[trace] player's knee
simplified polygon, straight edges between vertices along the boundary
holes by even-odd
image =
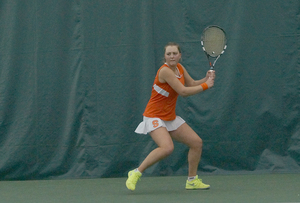
[[[172,153],[174,150],[174,145],[169,145],[167,146],[166,146],[162,149],[164,149],[165,156],[169,156],[171,153],[172,155]]]
[[[203,143],[202,139],[199,137],[200,138],[196,138],[198,139],[194,141],[193,144],[195,148],[202,149]]]

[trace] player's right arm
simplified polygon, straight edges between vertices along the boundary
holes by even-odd
[[[193,95],[201,92],[204,91],[203,86],[199,85],[194,86],[190,87],[187,87],[182,84],[175,75],[173,71],[170,68],[166,67],[165,67],[160,70],[158,78],[161,83],[168,83],[179,95],[184,97]],[[208,86],[208,88],[212,87],[214,83],[214,79],[210,78],[206,81],[206,83]]]

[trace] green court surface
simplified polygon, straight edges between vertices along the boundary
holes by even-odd
[[[136,190],[132,192],[128,190],[125,185],[126,178],[79,179],[65,180],[48,180],[26,181],[0,181],[0,193],[1,203],[94,203],[98,202],[103,203],[156,203],[160,202],[165,203],[248,203],[280,203],[287,202],[291,203],[300,202],[300,174],[265,174],[263,175],[209,175],[201,176],[203,182],[211,185],[211,189],[207,190],[198,190],[188,191],[184,189],[186,177],[182,176],[154,177],[143,177],[138,182]]]

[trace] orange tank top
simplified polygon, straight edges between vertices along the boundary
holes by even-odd
[[[175,119],[176,117],[175,108],[176,110],[176,104],[178,96],[178,93],[174,90],[172,88],[168,83],[161,83],[158,78],[159,72],[163,67],[170,67],[166,64],[163,64],[157,72],[152,89],[152,91],[150,99],[147,105],[143,115],[146,117],[152,117],[150,118],[156,117],[166,121],[170,121]],[[177,65],[178,71],[179,69],[180,76],[176,76],[184,86],[185,83],[184,76],[184,73],[182,65],[178,63]]]

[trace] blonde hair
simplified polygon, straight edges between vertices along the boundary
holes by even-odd
[[[181,53],[181,49],[179,44],[174,42],[169,42],[166,46],[165,44],[164,51],[165,52],[167,47],[170,46],[176,46],[178,49],[179,53]]]

